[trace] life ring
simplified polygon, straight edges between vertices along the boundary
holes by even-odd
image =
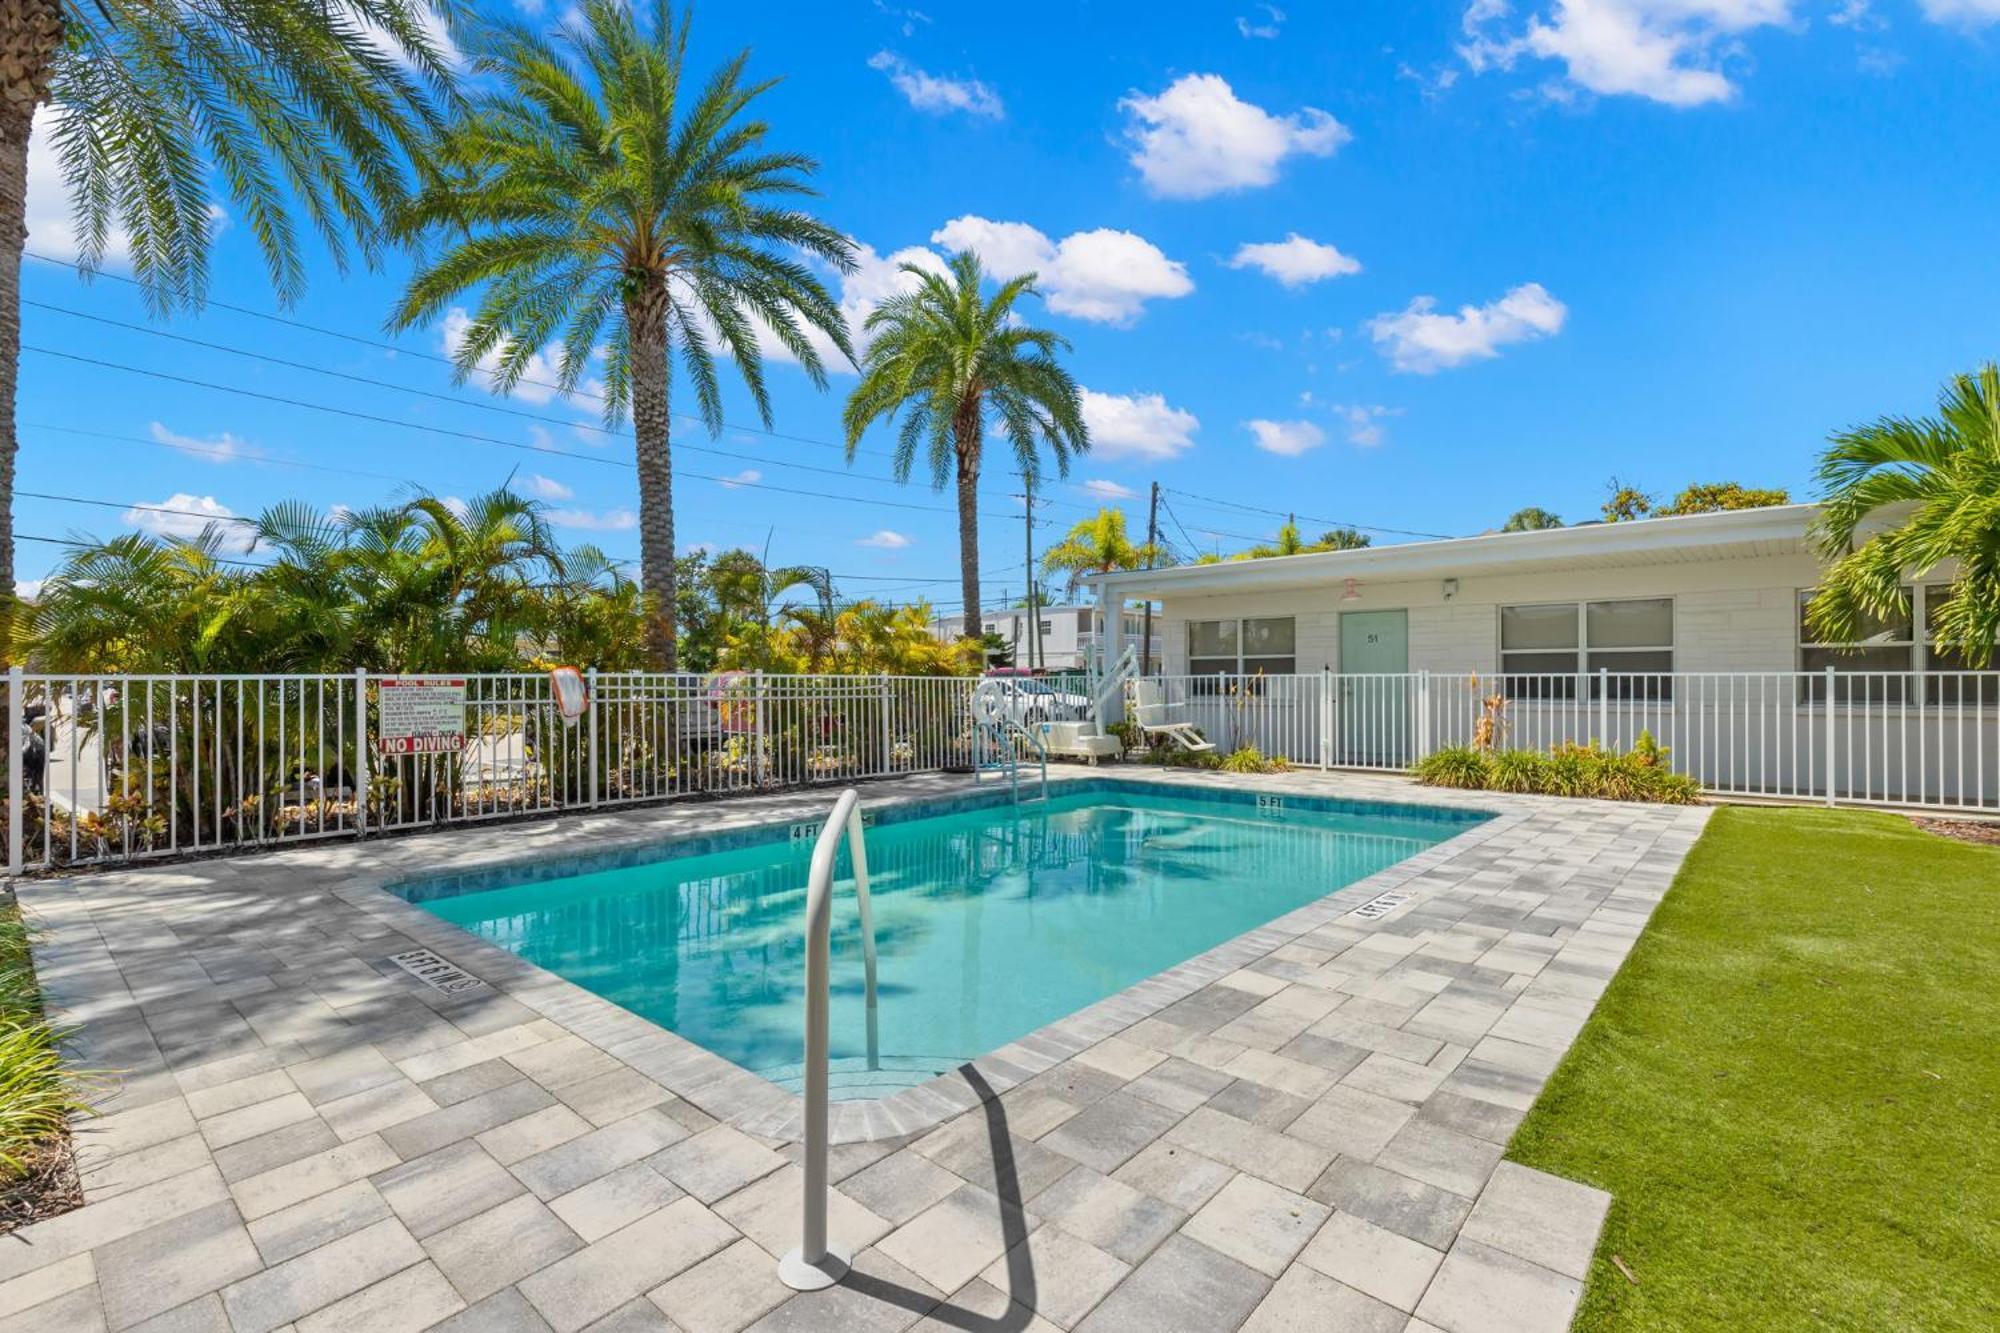
[[[997,724],[1007,717],[1008,692],[1004,683],[997,679],[990,678],[981,681],[973,692],[971,699],[971,710],[976,721],[989,725]]]

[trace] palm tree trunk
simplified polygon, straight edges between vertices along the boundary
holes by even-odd
[[[630,336],[632,410],[636,442],[639,497],[642,582],[651,604],[648,620],[648,651],[656,666],[669,672],[677,669],[675,541],[670,446],[670,376],[663,292],[645,291],[627,299],[626,314]]]
[[[46,96],[52,57],[62,42],[64,29],[60,0],[0,0],[0,662],[12,662],[16,578],[13,521],[13,499],[17,451],[16,404],[20,342],[20,267],[26,235],[27,154],[35,109]]]
[[[961,410],[954,425],[957,462],[957,490],[964,634],[976,638],[982,633],[978,540],[977,488],[981,459],[981,446],[977,404],[969,412]]]

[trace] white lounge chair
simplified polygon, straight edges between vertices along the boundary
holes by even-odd
[[[1133,698],[1133,720],[1148,741],[1160,736],[1169,739],[1191,752],[1213,751],[1215,746],[1202,738],[1191,723],[1181,716],[1185,706],[1166,703],[1159,682],[1138,678],[1131,683]]]

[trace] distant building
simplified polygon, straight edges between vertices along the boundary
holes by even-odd
[[[1039,631],[1035,667],[1053,671],[1080,670],[1097,646],[1100,635],[1099,611],[1096,607],[1065,605],[1038,607]],[[1026,667],[1029,642],[1026,607],[1011,607],[985,611],[980,629],[998,636],[1014,649],[1016,665]],[[940,617],[930,626],[934,635],[947,643],[965,635],[963,614]],[[1143,611],[1128,608],[1123,612],[1124,620],[1119,642],[1137,644],[1143,629]],[[1163,619],[1155,615],[1153,656],[1157,667],[1161,657]]]

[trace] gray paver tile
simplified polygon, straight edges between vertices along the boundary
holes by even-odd
[[[841,1181],[841,1191],[893,1224],[900,1225],[952,1192],[962,1183],[961,1178],[913,1150],[906,1149],[894,1153]]]
[[[435,1325],[431,1333],[550,1333],[549,1325],[526,1299],[515,1289],[510,1287],[496,1293]]]
[[[521,1192],[522,1185],[477,1144],[464,1139],[374,1176],[375,1187],[418,1240],[504,1202]]]
[[[389,1218],[237,1282],[221,1291],[223,1302],[237,1333],[268,1333],[425,1259],[424,1252],[399,1221]]]
[[[1437,1089],[1449,1072],[1426,1064],[1418,1064],[1381,1052],[1375,1052],[1349,1072],[1341,1082],[1344,1086],[1416,1105],[1421,1103]]]
[[[734,1242],[737,1232],[698,1201],[686,1197],[544,1268],[520,1282],[519,1289],[558,1333],[572,1333]]]
[[[751,1326],[753,1333],[899,1333],[936,1308],[945,1299],[920,1277],[877,1250],[857,1254],[852,1275],[842,1283],[819,1292],[797,1294]]]
[[[498,1161],[507,1166],[592,1132],[592,1124],[567,1105],[557,1104],[545,1107],[522,1117],[483,1131],[475,1136],[476,1141]]]
[[[648,1159],[651,1166],[686,1191],[709,1205],[786,1164],[785,1158],[733,1127],[720,1125],[672,1145]]]
[[[1239,1175],[1220,1191],[1180,1229],[1182,1234],[1275,1279],[1282,1273],[1329,1215],[1331,1210],[1303,1196],[1246,1175]]]
[[[1497,1168],[1463,1226],[1462,1236],[1579,1280],[1587,1280],[1593,1252],[1611,1200],[1606,1192],[1504,1160]]]
[[[1242,1327],[1242,1333],[1406,1333],[1406,1315],[1305,1266],[1293,1265],[1277,1282]]]
[[[1063,1328],[1071,1328],[1131,1271],[1131,1266],[1055,1225],[1043,1225],[1030,1234],[1025,1241],[993,1261],[981,1275],[986,1283],[1007,1294],[1011,1301],[1038,1313]]]
[[[558,1093],[559,1099],[595,1126],[607,1125],[636,1112],[671,1100],[673,1095],[665,1088],[634,1069],[621,1067],[581,1082],[564,1087]]]
[[[290,1077],[281,1069],[272,1068],[227,1082],[185,1093],[187,1106],[197,1118],[206,1118],[271,1100],[297,1090]]]
[[[647,1157],[687,1136],[684,1127],[655,1109],[643,1111],[512,1164],[510,1169],[537,1197],[546,1200],[571,1191],[614,1170]]]
[[[800,1238],[800,1213],[804,1174],[800,1167],[790,1165],[764,1177],[717,1204],[716,1212],[775,1257],[782,1255],[797,1245]],[[893,1230],[890,1223],[834,1188],[828,1194],[828,1234],[831,1241],[858,1253]]]
[[[78,1157],[81,1181],[87,1201],[95,1202],[208,1165],[212,1159],[207,1145],[198,1133],[186,1135],[101,1161],[81,1151]]]
[[[35,1270],[0,1284],[0,1320],[94,1283],[96,1279],[95,1267],[90,1253],[82,1253]]]
[[[479,1301],[581,1248],[584,1243],[545,1206],[524,1193],[472,1216],[422,1241],[431,1259],[468,1303]]]
[[[1445,1256],[1436,1250],[1350,1214],[1337,1213],[1329,1219],[1300,1256],[1301,1263],[1406,1313],[1412,1313]]]
[[[976,1276],[987,1264],[1025,1237],[1030,1224],[1021,1208],[968,1183],[884,1237],[877,1246],[885,1255],[911,1270],[940,1291],[954,1291]]]
[[[277,1264],[392,1216],[391,1211],[373,1184],[366,1180],[357,1180],[250,1222],[248,1229],[266,1264]]]
[[[1351,1157],[1372,1161],[1414,1117],[1416,1108],[1406,1103],[1343,1083],[1329,1090],[1287,1127],[1286,1133]]]
[[[399,1070],[373,1046],[359,1046],[339,1051],[290,1066],[287,1072],[300,1090],[316,1106],[343,1098],[400,1077]]]
[[[1581,1294],[1581,1282],[1478,1243],[1462,1239],[1453,1246],[1415,1312],[1418,1317],[1449,1333],[1561,1333],[1568,1328]]]
[[[0,1326],[7,1333],[103,1333],[107,1328],[98,1288],[93,1284],[77,1288],[8,1318]]]
[[[1114,1179],[1137,1188],[1183,1213],[1194,1212],[1237,1173],[1232,1168],[1211,1160],[1183,1146],[1164,1142],[1151,1145],[1112,1174]]]
[[[1418,1119],[1405,1126],[1375,1160],[1378,1165],[1469,1197],[1476,1197],[1500,1160],[1502,1147]]]
[[[337,1146],[340,1140],[322,1120],[313,1117],[214,1152],[213,1161],[224,1179],[233,1183]]]
[[[1039,1143],[1076,1161],[1107,1174],[1161,1136],[1179,1120],[1178,1113],[1121,1092],[1105,1096],[1043,1137]]]
[[[450,1106],[524,1078],[520,1071],[503,1059],[495,1057],[462,1069],[447,1073],[418,1084],[438,1107]]]
[[[1472,1208],[1472,1199],[1354,1158],[1342,1157],[1307,1192],[1311,1198],[1439,1250],[1448,1248]]]
[[[966,1333],[970,1329],[1004,1330],[1008,1333],[1060,1333],[1057,1325],[1023,1309],[1004,1292],[982,1280],[976,1280],[953,1294],[912,1327],[913,1333]]]
[[[614,1171],[549,1202],[549,1209],[586,1242],[595,1241],[682,1197],[685,1192],[643,1160]]]
[[[1209,1158],[1292,1190],[1304,1190],[1330,1165],[1334,1153],[1315,1144],[1245,1122],[1208,1107],[1199,1108],[1168,1132],[1168,1140],[1188,1147]]]
[[[102,1160],[146,1148],[196,1131],[196,1122],[184,1098],[176,1096],[133,1109],[78,1121],[73,1130],[78,1151]]]
[[[5,1281],[139,1233],[168,1221],[228,1200],[228,1190],[212,1167],[203,1167],[17,1230],[0,1249],[0,1281]]]
[[[349,1182],[383,1171],[397,1162],[396,1154],[376,1135],[340,1145],[231,1184],[229,1189],[246,1219],[254,1220]]]
[[[465,1303],[433,1264],[419,1263],[297,1321],[297,1333],[418,1333],[464,1308]]]
[[[382,1139],[404,1158],[415,1158],[463,1138],[467,1138],[555,1104],[555,1096],[529,1079],[523,1079],[400,1123],[381,1132]]]
[[[583,1333],[680,1333],[662,1311],[648,1299],[641,1297],[632,1300],[586,1327]]]
[[[1178,1333],[1233,1333],[1262,1299],[1272,1283],[1261,1274],[1193,1240],[1176,1235],[1161,1246],[1078,1325],[1079,1333],[1158,1333],[1169,1328]]]
[[[128,1328],[124,1333],[233,1333],[219,1296],[214,1293],[209,1293]]]
[[[1178,1057],[1171,1057],[1128,1085],[1124,1091],[1131,1095],[1180,1113],[1192,1111],[1231,1083],[1233,1076]]]
[[[1208,1101],[1208,1108],[1268,1129],[1282,1130],[1297,1119],[1312,1104],[1308,1099],[1257,1082],[1238,1078]]]
[[[1138,1264],[1185,1220],[1185,1212],[1123,1182],[1080,1166],[1033,1200],[1032,1209],[1038,1217],[1060,1224],[1065,1230],[1128,1264]],[[1216,1168],[1228,1176],[1235,1175],[1226,1168]]]
[[[399,1078],[322,1105],[318,1111],[341,1140],[348,1141],[384,1129],[438,1109],[438,1104],[411,1081]]]
[[[736,1333],[791,1297],[792,1293],[778,1278],[773,1258],[752,1241],[743,1238],[648,1293],[650,1298],[684,1333]]]

